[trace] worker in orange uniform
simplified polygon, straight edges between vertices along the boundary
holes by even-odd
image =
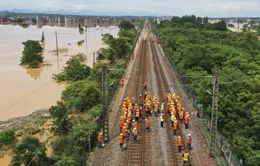
[[[150,132],[150,127],[151,125],[149,120],[147,119],[145,119],[146,124],[145,122],[146,130],[148,132]]]
[[[135,98],[133,96],[131,100],[132,106],[136,105],[135,104]]]
[[[119,124],[120,130],[121,131],[123,127],[124,123],[124,119],[121,119]]]
[[[178,143],[178,149],[180,153],[183,145],[182,141],[181,136],[178,136],[177,145]]]
[[[119,140],[120,150],[123,151],[123,147],[124,143],[123,134],[121,133],[119,137]]]
[[[134,120],[133,121],[133,128],[137,128],[138,123]]]
[[[145,82],[144,84],[144,88],[146,91],[147,87],[147,82]]]
[[[125,125],[121,131],[124,139],[128,138],[127,137],[127,131]]]
[[[135,120],[138,122],[139,121],[140,113],[138,110],[135,112]]]
[[[101,131],[98,135],[98,139],[97,137],[98,140],[99,148],[102,148],[103,140]]]
[[[138,132],[136,128],[133,129],[134,139],[134,143],[137,143],[138,139],[137,136],[138,138]]]
[[[191,134],[188,134],[187,148],[190,150],[191,150],[191,146],[192,140]]]
[[[186,166],[187,165],[189,160],[189,156],[188,149],[186,149],[185,148],[184,153],[182,156],[183,156],[183,160],[184,162],[183,161],[183,166]]]
[[[183,119],[184,115],[183,110],[180,110],[179,113],[179,117],[181,124],[183,121]]]
[[[185,125],[185,129],[188,129],[189,117],[187,114],[185,117],[184,123]]]
[[[196,109],[195,114],[198,118],[200,118],[199,115],[199,111],[200,110]]]
[[[173,125],[173,134],[176,135],[177,127],[177,121],[175,121]]]
[[[138,98],[139,100],[139,104],[141,102],[142,98],[142,94],[140,94]]]
[[[147,93],[146,91],[144,95],[144,100],[145,100],[148,94]]]

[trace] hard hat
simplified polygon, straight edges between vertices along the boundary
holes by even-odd
[[[187,114],[189,113],[187,112],[186,112]]]
[[[135,105],[137,105],[136,103]]]
[[[191,134],[188,134],[188,136],[191,136]]]
[[[147,119],[144,120],[147,121]]]
[[[181,137],[182,136],[178,136],[179,140]]]
[[[135,122],[135,120],[132,121]]]
[[[102,135],[102,133],[98,133],[101,135]]]
[[[120,136],[124,135],[122,134],[121,132]]]
[[[124,129],[126,129],[125,125],[123,128]]]
[[[186,149],[183,151],[186,153],[188,153],[188,150]]]

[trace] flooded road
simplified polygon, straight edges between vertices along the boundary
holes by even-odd
[[[60,98],[61,93],[65,86],[64,84],[57,84],[52,79],[52,75],[58,73],[66,63],[67,60],[73,55],[79,53],[83,53],[87,55],[87,65],[92,66],[93,60],[93,52],[104,46],[101,41],[102,35],[100,34],[110,33],[116,38],[119,29],[114,27],[110,28],[88,28],[87,36],[84,31],[80,33],[78,28],[73,28],[50,26],[44,26],[40,29],[35,26],[29,26],[28,28],[24,28],[18,25],[0,25],[0,79],[1,77],[0,86],[0,121],[7,120],[11,118],[27,115],[37,110],[48,108],[56,103]],[[20,60],[23,49],[22,42],[28,40],[41,40],[42,32],[44,32],[45,40],[44,63],[49,64],[37,69],[28,69],[24,66],[20,66]],[[59,59],[59,66],[55,52],[50,52],[56,49],[55,31],[57,31],[58,41],[59,48],[64,48],[68,50],[60,54]],[[81,40],[85,40],[84,44],[80,46],[76,43]]]

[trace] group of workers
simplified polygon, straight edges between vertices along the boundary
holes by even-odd
[[[180,121],[179,125],[180,124],[184,123],[186,130],[189,126],[189,120],[190,116],[189,112],[185,112],[181,102],[180,101],[179,97],[174,94],[166,93],[165,98],[161,104],[157,99],[157,97],[155,94],[152,98],[145,92],[143,97],[140,93],[137,102],[134,97],[130,98],[129,97],[125,98],[122,104],[121,116],[119,124],[120,129],[120,133],[119,140],[120,150],[123,151],[126,147],[125,142],[129,141],[130,132],[132,132],[133,138],[133,142],[136,143],[138,142],[138,123],[144,115],[144,110],[146,116],[149,117],[154,113],[155,117],[160,117],[161,126],[163,129],[164,125],[165,118],[170,118],[173,131],[173,134],[176,135],[178,127],[178,120]],[[187,147],[188,149],[185,149],[183,154],[184,166],[188,162],[189,158],[188,148],[191,151],[191,147],[192,139],[191,134],[188,134]],[[183,144],[181,136],[178,136],[177,145],[178,143],[178,148],[179,152],[181,152]],[[150,128],[151,124],[148,118],[146,118],[145,121],[146,132],[150,132]],[[102,147],[102,132],[98,136],[99,147]],[[147,91],[147,81],[144,84],[144,90]],[[196,109],[196,115],[198,112]],[[163,103],[166,101],[166,104]]]

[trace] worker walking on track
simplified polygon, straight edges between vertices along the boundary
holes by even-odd
[[[176,135],[177,127],[177,121],[175,121],[173,125],[173,134]]]
[[[138,132],[136,128],[133,129],[134,139],[134,143],[137,143],[138,138],[136,137],[138,136]]]
[[[163,129],[164,119],[164,115],[162,113],[160,117],[161,126]]]
[[[97,137],[98,140],[99,148],[102,148],[103,144],[102,146],[103,142],[102,134],[101,131],[98,135],[98,139]]]
[[[145,119],[146,124],[145,122],[146,130],[148,132],[150,132],[150,127],[151,125],[149,120],[147,119]]]
[[[191,134],[188,134],[187,148],[190,150],[191,150],[191,146],[192,140]]]
[[[183,166],[186,166],[188,164],[189,158],[189,154],[187,149],[185,149],[184,152],[183,156],[182,154],[183,158]]]
[[[140,112],[137,110],[135,113],[135,119],[138,123],[139,120]]]
[[[183,145],[182,141],[181,136],[178,136],[177,145],[178,143],[178,149],[180,153]]]
[[[124,148],[123,149],[124,142],[123,135],[122,132],[119,137],[119,141],[120,149],[122,152]]]
[[[185,129],[188,129],[189,120],[189,116],[187,115],[185,115],[185,121],[184,119]]]
[[[145,82],[144,84],[144,88],[146,91],[147,87],[147,82]]]

